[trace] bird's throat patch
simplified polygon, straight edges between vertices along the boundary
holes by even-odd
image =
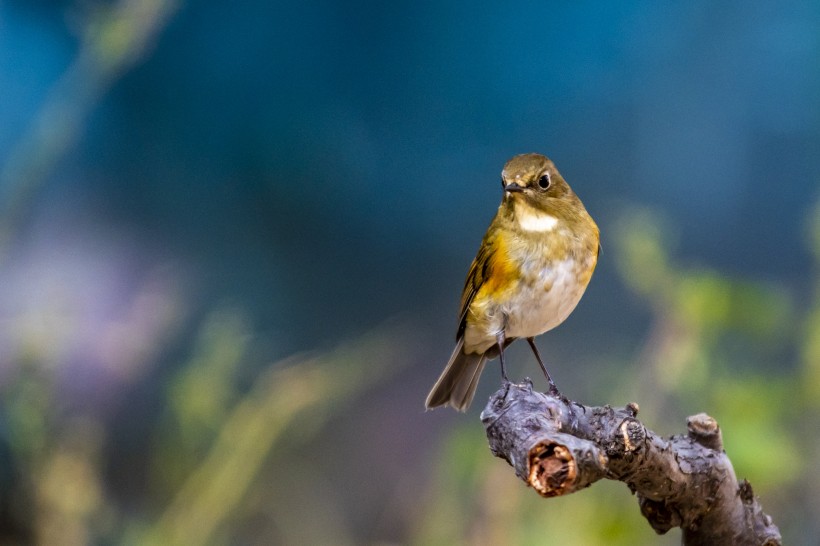
[[[515,216],[520,228],[523,230],[533,232],[548,232],[554,230],[558,223],[558,218],[552,215],[540,211],[525,203],[517,202],[515,205]]]

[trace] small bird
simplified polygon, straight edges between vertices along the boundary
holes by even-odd
[[[543,155],[532,153],[515,156],[506,163],[501,174],[503,197],[497,213],[490,225],[468,273],[462,295],[456,346],[444,370],[426,399],[426,409],[449,405],[459,411],[466,411],[474,396],[479,378],[487,359],[499,357],[503,380],[508,381],[504,360],[504,349],[517,338],[526,338],[549,383],[551,393],[558,394],[557,389],[542,360],[533,338],[560,325],[575,308],[584,293],[596,266],[600,249],[599,229],[579,199],[549,159]]]

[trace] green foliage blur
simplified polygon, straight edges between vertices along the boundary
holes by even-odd
[[[421,411],[425,393],[435,378],[428,374],[449,352],[417,317],[401,317],[338,344],[328,344],[318,332],[313,347],[272,361],[270,346],[287,340],[259,328],[247,301],[228,298],[192,303],[184,275],[153,269],[127,297],[92,276],[72,285],[73,270],[111,250],[96,245],[80,259],[57,252],[20,275],[39,277],[23,313],[1,317],[0,377],[0,544],[103,544],[152,545],[307,544],[511,545],[548,544],[618,545],[679,543],[679,532],[658,538],[641,517],[636,500],[622,483],[602,482],[567,498],[544,500],[522,483],[504,461],[491,457],[478,417],[481,395],[468,415]],[[820,497],[820,474],[814,466],[820,448],[820,203],[805,220],[805,249],[814,259],[804,287],[693,262],[679,249],[678,226],[660,209],[632,203],[600,222],[605,241],[602,258],[615,267],[613,286],[646,319],[639,343],[594,348],[577,377],[589,404],[640,404],[640,419],[661,435],[684,432],[686,416],[706,411],[720,423],[726,450],[739,477],[748,479],[789,544],[810,544],[819,530],[814,499]],[[80,139],[102,96],[150,51],[181,5],[161,0],[102,2],[79,33],[79,52],[1,168],[3,200],[0,210],[0,266],[14,270],[13,251],[47,181]],[[110,315],[86,325],[81,316],[94,291],[108,289],[116,303]],[[327,266],[315,289],[344,292],[336,270]],[[326,328],[329,320],[318,313],[312,323]],[[254,267],[224,258],[231,268]],[[352,278],[368,266],[357,262]],[[489,368],[483,386],[495,381]],[[385,292],[402,289],[386,281]]]

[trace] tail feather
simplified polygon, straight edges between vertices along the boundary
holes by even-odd
[[[441,406],[450,406],[459,411],[464,412],[470,405],[475,394],[479,379],[487,358],[482,354],[464,354],[463,349],[463,340],[459,340],[446,367],[428,395],[425,408],[430,409]]]

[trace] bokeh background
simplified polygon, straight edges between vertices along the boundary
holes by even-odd
[[[680,534],[656,538],[624,485],[605,482],[565,499],[542,500],[489,452],[478,415],[500,378],[490,365],[470,412],[423,411],[423,400],[451,351],[463,278],[500,198],[499,171],[510,155],[537,150],[552,157],[601,226],[603,251],[597,272],[580,306],[566,323],[538,340],[562,391],[587,404],[638,402],[646,425],[663,434],[684,432],[686,416],[705,410],[718,420],[738,475],[749,479],[789,544],[820,544],[820,276],[820,4],[814,0],[633,2],[412,2],[97,0],[2,0],[0,8],[0,544],[676,544]],[[512,346],[510,372],[545,384],[526,348]]]

